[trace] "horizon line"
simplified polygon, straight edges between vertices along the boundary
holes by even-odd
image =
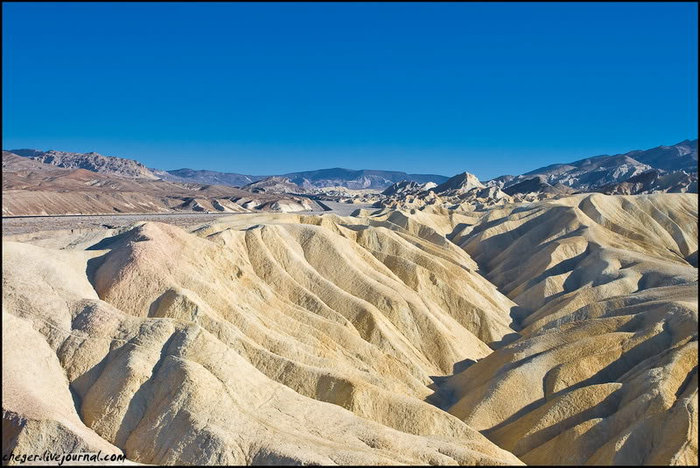
[[[25,150],[47,152],[53,151],[78,154],[89,154],[93,153],[105,157],[130,160],[138,163],[150,170],[162,171],[167,172],[184,170],[216,172],[223,174],[234,174],[246,176],[261,177],[269,177],[282,176],[299,173],[327,170],[342,170],[359,172],[364,171],[397,172],[409,175],[420,175],[437,176],[450,178],[465,172],[476,175],[468,171],[460,171],[450,176],[436,173],[410,172],[402,170],[390,169],[370,169],[366,168],[358,169],[352,169],[338,166],[313,169],[308,169],[267,175],[259,174],[232,172],[204,168],[196,169],[188,167],[182,167],[174,169],[162,169],[148,166],[137,159],[123,156],[112,156],[103,154],[96,151],[88,151],[84,153],[52,149],[42,150],[27,147],[23,148],[15,148],[11,150],[2,149],[9,152]],[[693,138],[686,138],[676,143],[668,145],[661,144],[647,149],[632,149],[623,153],[607,154],[608,153],[580,158],[569,162],[572,163],[588,159],[600,157],[624,155],[636,151],[646,151],[663,147],[670,147],[685,143],[691,143],[698,140],[697,135]],[[526,174],[540,168],[545,168],[553,165],[562,164],[566,164],[566,162],[555,162],[521,173]],[[514,174],[502,174],[485,180],[490,180]]]

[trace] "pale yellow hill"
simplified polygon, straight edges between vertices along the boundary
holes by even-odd
[[[697,250],[697,194],[625,196],[584,195],[491,213],[458,241],[482,267],[487,277],[520,306],[517,314],[522,320],[521,339],[499,350],[449,380],[445,387],[454,398],[448,411],[484,433],[497,444],[532,464],[680,464],[697,462],[697,270],[684,259]]]
[[[697,464],[697,329],[697,194],[618,196],[582,194],[565,198],[488,207],[427,205],[419,209],[363,211],[352,217],[241,213],[190,230],[151,221],[122,229],[25,235],[3,241],[3,358],[13,365],[3,372],[4,451],[59,446],[124,452],[130,460],[143,463],[250,464],[274,463],[379,464]]]
[[[423,401],[433,394],[431,377],[450,374],[456,362],[483,358],[493,351],[488,345],[512,334],[509,313],[514,304],[476,273],[468,255],[425,226],[372,222],[373,226],[351,218],[253,215],[234,217],[191,233],[167,224],[144,223],[84,250],[58,250],[22,243],[3,243],[4,301],[8,313],[23,318],[41,333],[32,338],[53,349],[68,378],[61,385],[74,391],[78,413],[87,427],[126,453],[131,460],[149,463],[487,463],[520,463],[456,418]],[[3,334],[15,333],[4,325]]]

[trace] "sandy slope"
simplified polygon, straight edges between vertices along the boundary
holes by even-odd
[[[450,379],[446,387],[453,392],[453,403],[448,410],[530,464],[593,464],[697,463],[697,270],[684,259],[697,251],[697,195],[670,194],[629,197],[585,195],[489,214],[487,221],[454,238],[479,262],[487,277],[520,306],[516,315],[521,321],[520,339]]]
[[[454,417],[423,401],[431,394],[431,376],[452,373],[454,362],[482,358],[492,351],[487,345],[512,332],[508,310],[514,304],[473,271],[475,265],[463,251],[449,244],[438,245],[397,226],[372,227],[362,224],[344,226],[341,219],[291,216],[239,216],[191,233],[162,223],[146,223],[92,246],[97,250],[54,250],[22,243],[4,242],[4,299],[8,312],[29,322],[43,334],[33,337],[54,351],[66,375],[77,400],[77,409],[85,424],[136,461],[166,463],[253,463],[286,461],[336,463],[517,463],[515,458]],[[8,349],[8,359],[15,359],[14,350]]]
[[[15,364],[3,380],[3,392],[31,391],[37,402],[3,397],[4,450],[43,447],[48,439],[61,446],[114,447],[135,461],[149,463],[500,463],[693,463],[697,458],[697,268],[688,263],[697,258],[697,195],[681,194],[614,197],[595,194],[475,211],[430,207],[406,212],[386,210],[359,217],[247,214],[220,219],[192,230],[151,222],[73,239],[65,233],[54,238],[3,242],[3,357]],[[31,431],[18,417],[42,429]]]

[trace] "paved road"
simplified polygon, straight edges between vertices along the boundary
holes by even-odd
[[[218,218],[241,214],[239,213],[193,213],[166,213],[132,214],[86,215],[25,216],[18,216],[2,217],[2,236],[33,232],[74,229],[113,228],[130,225],[139,221],[158,221],[184,227],[205,223]],[[333,212],[341,216],[347,216],[359,208],[367,208],[369,205],[355,205],[332,202],[323,202],[332,210],[328,211],[320,211],[300,212],[300,214],[320,214]]]
[[[158,221],[183,226],[193,225],[206,222],[222,216],[231,215],[232,213],[221,214],[217,213],[155,213],[151,214],[89,215],[30,216],[12,217],[2,217],[2,236],[32,232],[75,229],[108,228],[114,228],[129,225],[139,221]]]

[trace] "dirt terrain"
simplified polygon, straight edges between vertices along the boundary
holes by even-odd
[[[42,218],[64,229],[3,236],[3,362],[3,451],[34,452],[57,449],[124,453],[130,461],[153,464],[398,464],[697,464],[697,300],[698,200],[696,194],[662,194],[629,196],[590,194],[481,208],[464,204],[452,209],[431,205],[406,210],[364,209],[351,216],[332,214],[255,213],[131,218]],[[38,222],[39,218],[19,218],[15,222]],[[85,219],[85,226],[67,228]]]

